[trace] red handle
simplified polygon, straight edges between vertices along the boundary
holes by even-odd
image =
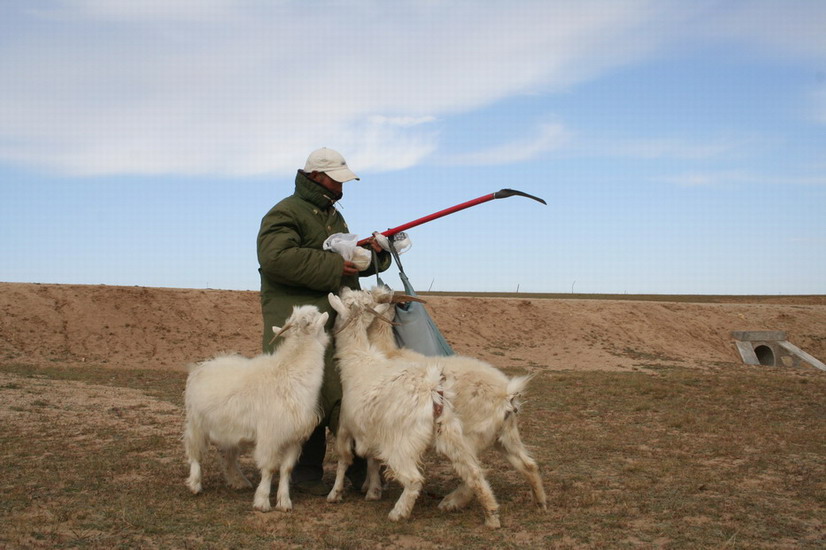
[[[516,190],[508,189],[503,189],[497,192],[482,196],[477,198],[454,206],[423,217],[394,228],[389,229],[380,233],[386,237],[390,237],[400,232],[473,206],[499,198],[506,198],[512,196],[523,196],[537,201],[543,204],[548,204],[542,199]],[[358,241],[357,245],[361,246],[367,243],[371,237]]]

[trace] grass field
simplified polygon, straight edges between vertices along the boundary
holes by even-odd
[[[196,498],[183,485],[187,472],[181,442],[183,372],[24,366],[6,363],[0,366],[2,481],[0,547],[14,548],[588,548],[826,548],[826,377],[821,371],[720,365],[703,370],[657,367],[653,372],[542,372],[534,380],[520,423],[523,436],[542,469],[550,506],[544,514],[533,507],[527,485],[495,452],[483,456],[490,482],[501,506],[502,530],[484,529],[481,511],[474,503],[468,510],[445,514],[437,510],[438,498],[451,490],[455,482],[443,461],[430,456],[425,466],[428,481],[410,520],[396,525],[385,518],[400,490],[394,485],[380,502],[363,502],[356,493],[348,492],[343,504],[328,504],[323,498],[294,494],[294,512],[262,514],[252,511],[252,492],[225,489],[213,458],[205,466],[205,492]],[[243,464],[249,478],[258,480],[254,467],[247,458]]]

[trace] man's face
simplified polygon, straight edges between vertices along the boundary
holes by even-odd
[[[343,195],[343,183],[337,181],[333,179],[323,172],[316,173],[315,181],[320,184],[327,189],[331,191],[337,195]]]

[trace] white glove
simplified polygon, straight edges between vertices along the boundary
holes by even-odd
[[[347,233],[336,233],[327,238],[321,247],[325,250],[330,250],[339,254],[347,261],[353,262],[360,271],[367,269],[370,265],[372,258],[371,252],[357,245],[358,235]]]
[[[400,232],[389,238],[378,232],[374,232],[373,235],[383,250],[390,252],[390,239],[392,239],[396,252],[400,255],[409,250],[412,246],[412,242],[408,235],[404,232]]]
[[[349,233],[335,233],[327,238],[322,245],[323,250],[331,250],[343,256],[345,260],[350,261],[358,239],[357,235]]]
[[[361,247],[356,247],[353,251],[352,257],[350,261],[352,261],[360,271],[363,271],[369,267],[371,263],[372,259],[372,255],[371,251]]]
[[[388,237],[387,237],[376,231],[372,233],[373,236],[382,249],[389,252],[390,250],[390,245]]]

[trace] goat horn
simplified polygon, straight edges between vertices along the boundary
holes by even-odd
[[[416,296],[412,296],[407,294],[401,293],[394,293],[390,300],[390,303],[408,303],[410,302],[427,303],[426,301]]]
[[[339,334],[353,322],[355,318],[354,316],[350,316],[340,328],[333,333],[333,336],[337,336]]]
[[[272,345],[275,341],[278,338],[286,331],[291,328],[292,328],[293,324],[287,324],[278,331],[272,338],[269,343],[269,345]]]
[[[370,307],[367,307],[366,310],[372,314],[377,318],[393,326],[399,326],[399,323],[397,323],[385,317],[379,313],[374,309]]]

